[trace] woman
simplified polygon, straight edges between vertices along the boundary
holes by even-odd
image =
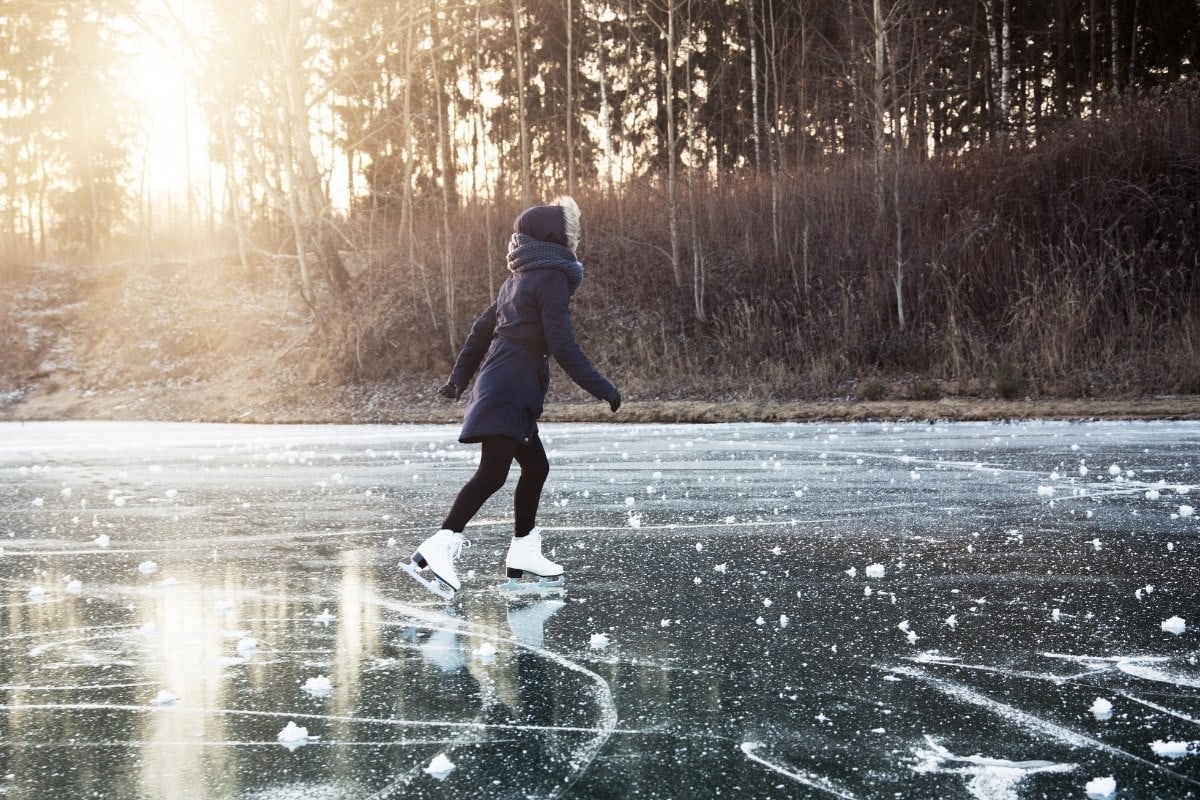
[[[607,401],[615,414],[622,402],[618,389],[595,369],[576,341],[568,301],[582,283],[583,268],[575,256],[580,234],[580,209],[573,199],[564,195],[552,205],[530,207],[516,218],[507,258],[510,275],[502,284],[495,302],[476,320],[448,380],[438,394],[457,400],[477,371],[459,441],[482,444],[482,455],[476,472],[460,491],[440,530],[421,544],[403,569],[432,591],[449,600],[461,586],[453,563],[466,543],[461,532],[489,497],[503,486],[514,459],[522,468],[514,498],[514,535],[505,558],[506,575],[513,580],[527,573],[561,582],[562,567],[543,556],[541,535],[535,520],[549,466],[537,427],[549,381],[548,356],[552,356],[574,382],[597,398]],[[428,568],[432,581],[419,573]]]

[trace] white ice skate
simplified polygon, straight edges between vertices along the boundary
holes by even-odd
[[[409,563],[401,564],[401,568],[433,593],[449,601],[462,586],[455,570],[454,561],[459,555],[464,546],[470,546],[462,534],[443,528],[422,543],[413,554]],[[433,579],[427,578],[417,570],[428,569],[433,575]]]
[[[542,553],[540,528],[535,528],[524,537],[514,537],[507,552],[505,565],[508,581],[498,588],[505,593],[517,593],[525,591],[543,591],[553,589],[559,589],[564,586],[563,571],[562,567],[546,558]],[[527,572],[539,577],[538,583],[522,582],[518,580]]]

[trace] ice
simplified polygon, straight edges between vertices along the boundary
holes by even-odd
[[[1177,616],[1173,616],[1161,622],[1161,629],[1166,632],[1176,635],[1180,635],[1184,633],[1186,629],[1186,625],[1185,620]]]
[[[1116,792],[1116,784],[1115,779],[1111,776],[1092,779],[1088,781],[1085,787],[1086,796],[1091,800],[1106,800],[1115,796]]]
[[[431,761],[423,770],[432,777],[440,781],[445,779],[456,766],[444,753],[440,753],[431,760]]]
[[[47,785],[64,797],[183,796],[191,781],[224,798],[455,796],[614,797],[633,792],[646,797],[1083,797],[1087,779],[1122,772],[1117,797],[1189,797],[1200,777],[1192,736],[1200,696],[1199,657],[1185,625],[1179,638],[1152,625],[1197,605],[1195,517],[1180,517],[1173,487],[1200,485],[1200,423],[1013,422],[1009,424],[877,423],[685,426],[545,425],[554,475],[539,519],[569,576],[556,600],[502,597],[492,587],[511,528],[515,476],[472,522],[473,547],[461,555],[464,591],[449,604],[397,576],[397,563],[440,521],[479,449],[456,444],[456,426],[0,426],[0,475],[40,463],[0,496],[1,585],[10,591],[0,626],[0,700],[10,733],[0,745],[0,792]],[[944,743],[929,773],[913,774],[913,753],[926,733]],[[308,728],[293,744],[323,743],[290,756],[269,737],[289,721]],[[442,786],[423,771],[438,752],[459,765]],[[142,482],[153,462],[178,491],[175,501]],[[152,703],[160,688],[184,698],[172,707]],[[161,566],[151,579],[134,570],[146,558]],[[45,603],[24,598],[31,585],[45,586]],[[107,551],[93,542],[101,532],[115,540]]]

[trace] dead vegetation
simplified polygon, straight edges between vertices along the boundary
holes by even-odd
[[[1191,397],[1200,393],[1200,136],[1200,85],[1186,80],[1173,90],[1110,110],[1104,118],[1069,123],[1034,149],[996,148],[951,161],[906,160],[899,175],[905,200],[905,326],[899,326],[889,252],[874,235],[870,170],[840,161],[776,182],[738,179],[699,188],[695,206],[704,217],[695,262],[703,265],[705,315],[698,317],[693,279],[674,282],[659,195],[652,181],[635,184],[619,195],[583,194],[586,281],[573,309],[581,343],[630,400],[620,420],[719,422],[732,419],[973,418],[1196,415]],[[354,271],[347,293],[316,319],[287,263],[259,263],[246,270],[235,257],[111,264],[98,267],[0,265],[0,414],[7,418],[132,417],[274,421],[454,421],[460,409],[437,402],[432,392],[448,371],[457,344],[502,279],[508,221],[518,209],[468,206],[458,212],[453,260],[442,259],[437,225],[416,225],[417,246],[397,246],[393,222],[379,216],[346,223]],[[547,419],[611,420],[557,372]]]

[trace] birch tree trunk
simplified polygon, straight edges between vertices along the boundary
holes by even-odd
[[[678,137],[675,115],[675,85],[674,81],[676,53],[675,30],[676,0],[668,0],[667,12],[665,80],[664,98],[666,118],[666,135],[668,175],[668,216],[673,276],[676,287],[682,287],[681,246],[679,235],[677,169],[676,161]]]
[[[527,87],[526,85],[522,30],[521,7],[521,0],[512,0],[512,14],[518,91],[518,118],[521,171],[521,198],[523,207],[529,207],[532,202],[531,171],[531,159],[525,95]]]
[[[760,170],[762,165],[761,152],[761,133],[758,86],[758,67],[757,42],[758,34],[755,21],[754,6],[755,0],[743,0],[747,12],[750,61],[750,80],[752,115],[752,133],[754,152],[754,165],[756,171]]]
[[[574,25],[572,0],[566,0],[566,17],[565,21],[566,35],[566,116],[565,125],[567,152],[566,189],[568,195],[573,195],[575,191],[575,140],[574,125],[575,121],[574,74],[575,69],[573,31]]]

